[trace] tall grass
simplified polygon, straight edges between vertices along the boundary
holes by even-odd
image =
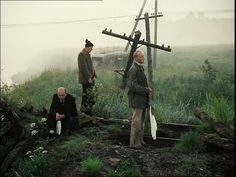
[[[103,165],[101,160],[97,157],[91,158],[93,157],[88,157],[88,158],[81,162],[81,167],[83,171],[87,172],[90,177],[97,176],[101,170],[102,169],[102,165]]]
[[[7,177],[44,177],[47,175],[48,171],[48,165],[49,165],[48,161],[49,157],[47,155],[43,154],[37,154],[32,157],[21,160],[16,168],[12,168],[10,172],[6,172],[8,173],[4,175]]]
[[[128,107],[128,102],[127,95],[124,91],[120,89],[116,86],[105,83],[105,84],[99,83],[101,84],[97,84],[98,86],[97,100],[93,110],[94,114],[107,118],[111,117],[122,118],[128,118],[129,114],[130,114],[130,110]]]
[[[65,159],[69,159],[72,158],[80,152],[85,146],[86,145],[82,143],[84,143],[86,139],[84,137],[77,135],[73,136],[70,136],[67,141],[63,142],[63,144],[61,144],[57,147],[55,148],[55,152],[57,152],[53,155],[55,156],[54,158],[56,161],[61,158]]]
[[[198,134],[209,133],[214,133],[215,131],[215,130],[212,125],[211,125],[207,123],[203,122],[204,123],[200,123],[200,124],[196,126],[196,132],[200,133]]]
[[[154,72],[154,98],[153,105],[156,117],[158,121],[166,121],[188,123],[188,122],[197,123],[197,121],[194,117],[192,111],[194,107],[207,105],[211,98],[217,97],[227,99],[227,104],[221,101],[221,105],[225,104],[228,112],[233,112],[234,88],[234,71],[233,58],[234,52],[231,46],[221,46],[207,47],[203,46],[201,47],[179,48],[170,54],[160,53],[158,57],[158,68]],[[52,97],[58,87],[62,86],[66,87],[71,94],[75,96],[78,110],[80,109],[81,95],[81,85],[78,84],[78,70],[71,70],[64,71],[56,69],[52,69],[44,72],[38,77],[28,81],[21,85],[17,86],[9,93],[7,93],[7,99],[19,107],[26,104],[30,104],[39,109],[43,107],[49,109]],[[112,67],[104,66],[97,69],[97,100],[93,112],[98,116],[105,117],[130,118],[132,113],[128,106],[128,102],[127,93],[118,87],[121,80],[121,76],[113,72]],[[228,115],[223,117],[230,117]]]
[[[154,90],[157,110],[156,114],[160,116],[160,120],[169,120],[173,119],[178,120],[181,122],[195,122],[192,113],[193,108],[205,105],[209,101],[209,97],[222,97],[228,100],[232,100],[228,103],[233,105],[234,93],[234,84],[232,79],[233,73],[229,74],[218,72],[214,69],[212,65],[206,60],[202,66],[202,71],[199,67],[199,75],[195,76],[173,75],[172,77],[165,79],[161,79],[155,83]],[[233,110],[232,106],[227,109],[231,113]],[[184,120],[180,118],[189,117]],[[162,118],[164,115],[165,119]]]
[[[81,96],[81,89],[78,84],[77,77],[77,72],[74,70],[67,70],[65,71],[57,69],[52,69],[44,72],[38,77],[32,79],[20,85],[15,85],[12,92],[8,96],[8,101],[19,107],[26,105],[24,104],[29,104],[34,106],[34,107],[39,109],[43,107],[44,107],[48,108],[50,105],[52,97],[53,94],[56,93],[58,87],[63,86],[67,88],[67,89],[72,95],[77,96]]]
[[[223,97],[212,97],[214,98],[209,98],[209,99],[204,106],[204,110],[217,122],[223,123],[225,125],[229,127],[233,126],[234,124],[234,113],[232,105],[229,100]]]
[[[216,170],[215,167],[213,167],[212,163],[213,157],[209,155],[205,154],[194,153],[192,154],[179,154],[176,156],[178,164],[180,165],[182,169],[184,169],[186,176],[197,177],[211,177],[215,175],[214,172]]]
[[[175,145],[174,150],[179,151],[185,153],[195,153],[204,152],[206,149],[206,145],[202,142],[200,134],[199,134],[195,132],[189,132],[182,135],[181,134],[180,141]]]
[[[137,169],[133,166],[131,162],[127,160],[120,160],[115,170],[111,171],[108,175],[108,177],[138,177],[139,175]]]

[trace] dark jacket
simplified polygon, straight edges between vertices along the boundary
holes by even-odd
[[[96,76],[95,70],[94,68],[90,54],[83,49],[79,54],[78,57],[78,61],[79,77],[79,83],[83,84],[87,84],[90,77],[91,79]]]
[[[135,62],[134,62],[130,69],[128,73],[128,81],[127,83],[128,87],[129,105],[132,108],[144,109],[148,107],[149,103],[148,94],[148,88],[147,79],[145,75],[143,66],[139,65]]]
[[[64,114],[66,118],[67,117],[74,117],[78,115],[75,101],[75,97],[74,97],[71,95],[67,93],[64,103],[61,103],[59,99],[57,94],[54,94],[53,97],[52,102],[50,108],[50,113],[53,117],[54,115],[55,117],[56,113]]]

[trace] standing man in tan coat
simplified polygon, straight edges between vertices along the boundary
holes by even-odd
[[[92,61],[90,53],[91,52],[93,48],[93,44],[87,39],[86,40],[85,48],[79,53],[78,58],[79,79],[79,83],[82,84],[82,99],[80,111],[88,115],[92,116],[92,108],[95,103],[95,101],[93,95],[93,90],[95,85],[96,75],[94,67]]]
[[[149,106],[149,99],[152,93],[152,89],[148,86],[147,79],[145,74],[143,65],[144,61],[144,54],[142,51],[138,50],[134,52],[133,56],[134,60],[133,64],[130,69],[128,75],[129,76],[128,81],[128,85],[129,107],[133,109],[133,113],[131,126],[130,139],[130,147],[133,148],[139,148],[145,145],[145,142],[143,141],[144,129],[144,122],[145,118],[146,110]]]

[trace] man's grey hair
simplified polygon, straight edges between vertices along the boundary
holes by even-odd
[[[67,93],[67,91],[65,87],[59,87],[57,90],[58,92],[62,90],[66,92],[64,93]]]
[[[133,59],[137,58],[137,54],[140,53],[144,54],[142,53],[144,52],[140,50],[136,50],[133,54]]]

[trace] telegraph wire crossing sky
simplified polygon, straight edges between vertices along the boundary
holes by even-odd
[[[9,24],[2,24],[1,26],[2,28],[13,27],[29,26],[42,25],[47,25],[60,24],[84,22],[100,21],[102,20],[119,19],[131,17],[134,17],[138,15],[133,14],[131,15],[116,16],[110,17],[103,17],[99,18],[83,19],[74,20],[62,21],[55,21],[32,23],[27,23]],[[195,13],[204,13],[213,14],[213,15],[218,13],[225,14],[226,18],[228,16],[229,18],[231,14],[231,18],[234,11],[231,9],[227,9],[225,10],[220,10],[202,11],[195,11]],[[192,11],[186,11],[184,12],[169,12],[167,13],[178,15],[185,15],[191,12]],[[157,12],[160,13],[162,14],[162,12]],[[229,15],[226,15],[227,14]]]
[[[137,15],[144,1],[142,0],[105,0],[101,1],[71,1],[67,2],[63,1],[1,1],[1,23],[5,25],[10,24],[17,24],[21,23],[32,22],[36,23],[38,22],[63,21],[84,20],[94,18],[99,18],[121,16],[133,15]],[[191,11],[195,12],[199,12],[203,11],[208,13],[212,16],[216,16],[218,12],[222,16],[227,15],[232,17],[232,11],[234,11],[234,0],[166,0],[158,0],[158,11],[164,12],[168,17],[168,13],[172,14],[172,18],[177,15],[184,14]],[[150,13],[154,12],[154,6],[155,0],[147,0],[146,4],[144,8],[144,12],[147,11]]]

